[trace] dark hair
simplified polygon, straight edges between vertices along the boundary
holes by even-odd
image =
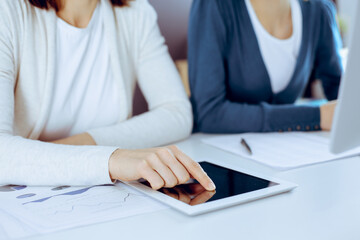
[[[30,3],[36,7],[38,7],[44,9],[48,9],[52,7],[53,8],[57,11],[59,10],[59,7],[56,0],[29,0]],[[132,1],[130,0],[111,0],[113,6],[118,6],[122,7],[123,6],[127,6],[129,1]]]

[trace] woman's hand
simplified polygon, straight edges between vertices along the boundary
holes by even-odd
[[[333,101],[331,102],[330,102],[321,106],[320,109],[320,121],[321,129],[325,131],[330,131],[331,129],[334,115],[335,109],[337,105],[337,101]]]
[[[194,161],[182,152],[175,146],[168,147],[139,150],[123,150],[119,149],[114,152],[109,161],[109,170],[111,178],[123,181],[131,181],[143,178],[147,180],[153,189],[159,189],[163,187],[171,188],[177,185],[186,183],[191,177],[195,178],[206,190],[211,191],[215,190],[215,186],[211,179],[206,174],[198,163]]]

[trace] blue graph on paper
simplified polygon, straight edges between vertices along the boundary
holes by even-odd
[[[44,202],[50,199],[61,196],[73,196],[82,194],[90,190],[90,189],[98,187],[112,186],[114,185],[107,184],[105,185],[97,185],[88,187],[81,189],[68,192],[64,193],[58,194],[44,198],[36,200],[23,203],[23,205],[29,204],[32,203],[39,203]]]
[[[117,219],[155,211],[166,208],[166,207],[133,190],[121,183],[113,185],[100,185],[84,187],[71,187],[67,186],[49,187],[3,186],[0,192],[2,206],[6,206],[6,211],[30,226],[40,232],[49,232],[61,229]]]

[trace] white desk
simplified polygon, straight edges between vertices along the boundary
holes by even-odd
[[[194,135],[188,140],[178,144],[180,148],[196,160],[205,160],[209,158],[216,158],[221,159],[225,162],[236,162],[239,166],[273,175],[296,183],[300,186],[292,192],[207,214],[195,217],[189,217],[174,210],[169,209],[150,214],[133,217],[111,222],[84,227],[32,238],[32,240],[42,240],[49,239],[58,240],[81,239],[91,240],[100,239],[129,239],[134,240],[141,239],[152,240],[167,239],[171,240],[184,239],[209,239],[280,240],[360,240],[360,157],[342,160],[284,172],[278,172],[253,162],[211,147],[201,143],[199,139],[205,135]]]

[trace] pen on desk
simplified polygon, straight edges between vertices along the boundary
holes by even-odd
[[[250,155],[252,155],[252,151],[250,147],[244,138],[242,138],[240,144],[241,142],[241,144],[247,151]]]

